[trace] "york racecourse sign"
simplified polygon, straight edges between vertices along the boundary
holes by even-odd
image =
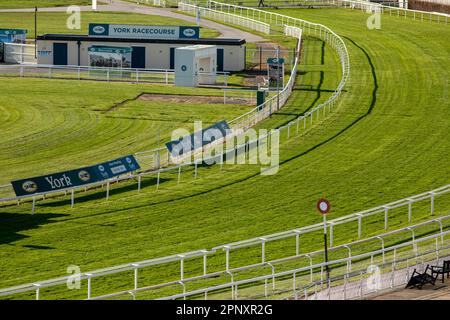
[[[61,190],[84,185],[101,181],[140,169],[140,167],[133,155],[129,155],[127,156],[92,166],[77,169],[64,172],[55,173],[47,175],[13,181],[11,182],[17,197],[18,196],[31,195],[33,194]]]
[[[199,39],[199,27],[191,26],[153,26],[133,25],[111,24],[99,24],[91,23],[89,26],[89,35],[92,36],[105,37],[129,39],[129,38],[148,39]]]

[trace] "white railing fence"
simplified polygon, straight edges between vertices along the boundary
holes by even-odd
[[[299,289],[288,299],[317,300],[359,300],[372,297],[398,289],[404,288],[410,279],[414,271],[424,272],[427,264],[434,265],[441,265],[443,261],[450,259],[450,246],[446,245],[420,254],[417,253],[413,256],[395,261],[391,261],[380,265],[372,265],[365,269],[347,273],[330,279],[329,281],[318,281],[305,287]]]
[[[174,73],[173,69],[146,69],[124,68],[102,67],[67,65],[61,66],[55,65],[33,64],[16,64],[12,65],[4,65],[0,66],[0,76],[5,77],[9,76],[18,77],[27,77],[57,79],[88,80],[107,81],[123,81],[135,83],[151,83],[174,84]],[[216,85],[227,86],[228,84],[229,72],[222,72],[210,73],[200,72],[204,80],[208,77],[214,77],[216,80]],[[201,80],[199,84],[203,84]]]
[[[200,7],[193,4],[183,2],[179,2],[178,9],[189,14],[195,15],[200,10],[200,16],[206,18],[217,20],[227,23],[229,23],[244,27],[261,33],[270,34],[270,25],[259,21],[254,19],[243,17],[242,16],[228,13],[224,13],[219,11],[204,7]]]
[[[301,36],[302,32],[298,26],[303,26],[310,33],[315,35],[330,44],[337,52],[340,57],[342,72],[342,77],[338,87],[327,101],[317,106],[298,118],[279,128],[277,132],[286,132],[286,139],[300,135],[300,130],[305,131],[312,127],[314,121],[326,116],[326,112],[331,112],[337,103],[350,72],[348,52],[342,39],[326,27],[319,24],[315,24],[302,20],[280,15],[273,14],[258,10],[260,19],[260,12],[265,13],[265,20],[279,22],[292,25],[284,25],[282,29],[284,33]],[[278,110],[287,102],[294,85],[300,58],[301,38],[298,38],[295,58],[288,83],[280,92],[249,112],[230,121],[229,123],[235,135],[239,135],[257,123],[265,119]],[[138,193],[140,189],[142,176],[152,174],[159,174],[173,170],[177,170],[179,179],[183,167],[195,166],[195,177],[197,177],[197,171],[198,163],[195,159],[195,154],[189,155],[195,160],[181,165],[173,162],[169,153],[165,147],[136,153],[138,160],[142,160],[150,171],[129,176],[119,177],[118,181],[133,179],[138,179]],[[32,210],[34,214],[36,201],[46,198],[46,194],[36,194],[28,197],[7,197],[0,199],[0,204],[14,201],[19,204],[27,198],[32,199]],[[261,141],[266,141],[270,138],[271,132],[267,136],[263,136],[257,141],[252,141],[244,145],[234,147],[235,152],[250,152],[250,147],[256,145]],[[149,71],[151,77],[162,72],[164,80],[167,84],[170,78],[168,70],[162,71]],[[109,199],[109,182],[85,187],[77,190],[85,190],[89,187],[96,187],[107,185],[106,198]],[[107,80],[113,79],[110,71],[102,69],[98,71]],[[47,77],[54,76],[53,66],[43,66]],[[73,208],[75,189],[63,190],[65,196],[70,191]],[[208,145],[202,152],[213,148],[215,144],[221,143],[226,139],[222,139]],[[71,72],[75,74],[77,78],[83,69],[77,66]],[[18,66],[14,66],[12,70],[24,74],[26,66],[22,69]],[[130,70],[130,73],[140,81],[144,76]],[[215,7],[220,4],[220,11],[224,10],[223,4],[214,2]],[[158,177],[156,189],[158,190],[160,181]],[[60,190],[52,194],[61,194]],[[298,28],[295,32],[293,28]]]
[[[321,270],[322,276],[320,283],[326,284],[323,274],[327,266],[331,272],[338,270],[342,265],[346,265],[353,260],[360,260],[364,259],[366,270],[372,266],[376,266],[375,256],[381,252],[374,251],[363,254],[326,263],[321,263],[306,267],[304,267],[236,281],[232,280],[224,284],[217,285],[190,291],[185,291],[182,293],[164,297],[160,300],[171,300],[191,298],[194,299],[200,299],[217,298],[212,294],[216,293],[223,298],[223,291],[227,289],[230,290],[225,299],[248,299],[267,298],[271,296],[275,296],[281,298],[287,295],[296,298],[301,294],[306,294],[306,299],[309,299],[308,292],[300,289],[299,285],[302,281],[302,274],[310,274],[311,270]],[[440,245],[437,241],[435,246],[424,245],[421,252],[410,250],[408,258],[402,259],[399,262],[394,255],[390,265],[395,267],[403,263],[407,265],[406,272],[408,277],[411,269],[412,268],[422,267],[426,260],[430,255],[434,255],[432,262],[440,258],[439,256],[450,254],[450,241],[446,240],[444,245]],[[432,240],[435,240],[450,233],[450,232],[432,235],[416,241],[415,245]],[[413,242],[410,242],[387,249],[384,253],[411,246]],[[348,290],[344,289],[340,292],[340,288],[334,292],[337,295],[346,293],[350,295]],[[341,278],[347,278],[349,272],[345,272],[345,268],[340,271],[343,275]],[[363,294],[366,295],[372,293],[370,286]],[[138,291],[130,290],[127,294],[136,294],[143,291]],[[324,292],[327,297],[331,294],[331,289]],[[395,282],[397,286],[401,284]],[[361,276],[359,282],[361,285]],[[250,290],[246,289],[250,286]],[[111,298],[107,296],[103,298]],[[318,291],[317,287],[314,288]]]
[[[377,10],[377,11],[391,16],[411,19],[419,21],[439,23],[448,24],[450,20],[450,15],[448,14],[434,11],[430,11],[407,9],[408,1],[385,1],[377,2],[350,0],[266,0],[265,3],[268,8],[275,8],[318,7],[341,7],[351,9],[360,9],[364,11],[370,11]],[[241,1],[234,0],[226,2],[233,5],[249,7],[257,7],[259,1],[255,0],[245,0]],[[197,3],[207,4],[207,0],[203,1],[197,1]],[[438,3],[442,0],[432,2]]]
[[[96,67],[84,66],[74,66],[70,65],[64,66],[36,64],[25,64],[23,65],[6,65],[0,66],[0,76],[29,77],[34,77],[54,79],[94,80],[111,81],[128,81],[136,83],[156,83],[173,84],[174,80],[174,74],[173,70],[165,69],[143,69],[121,68]]]
[[[450,15],[442,13],[434,12],[430,12],[417,10],[413,10],[400,7],[396,7],[365,1],[343,0],[327,0],[330,2],[337,5],[345,8],[354,9],[358,9],[367,12],[379,12],[383,14],[387,14],[390,16],[395,16],[406,19],[407,18],[420,21],[448,24],[450,20]]]
[[[88,279],[89,289],[91,285],[91,279],[107,275],[130,271],[134,271],[137,278],[137,271],[149,267],[159,266],[163,267],[178,262],[180,267],[179,272],[179,280],[161,283],[157,285],[138,287],[136,277],[134,290],[147,291],[169,287],[176,283],[183,282],[184,284],[223,275],[230,275],[236,279],[240,272],[254,270],[261,273],[261,267],[270,267],[272,276],[276,273],[276,268],[286,271],[285,263],[294,262],[296,266],[307,265],[294,272],[304,271],[304,285],[314,282],[315,274],[323,280],[325,264],[314,265],[313,261],[314,257],[322,258],[323,250],[301,253],[302,239],[311,244],[311,239],[304,239],[305,235],[323,229],[323,223],[317,224],[283,232],[213,247],[212,249],[205,249],[177,254],[165,257],[130,263],[118,266],[83,273],[80,279]],[[348,273],[355,269],[362,258],[369,259],[372,265],[377,256],[382,264],[387,261],[389,252],[395,261],[402,253],[402,248],[408,248],[418,254],[418,244],[434,238],[437,247],[444,244],[446,236],[450,231],[445,231],[449,226],[450,216],[435,216],[430,220],[384,233],[347,243],[336,245],[333,240],[333,226],[344,223],[352,223],[356,217],[360,223],[365,219],[377,213],[384,213],[385,208],[397,207],[403,203],[413,210],[410,204],[431,200],[431,215],[434,215],[435,197],[446,194],[450,192],[450,185],[400,200],[381,206],[328,221],[327,226],[327,231],[330,236],[330,255],[335,252],[339,256],[343,255],[347,257],[330,263],[330,266],[335,265],[333,275],[336,275],[337,264],[343,264],[343,272]],[[10,295],[63,284],[70,277],[63,277],[0,290],[0,295]],[[248,248],[259,249],[261,259],[259,263],[239,266],[231,268],[230,254],[242,257],[241,252],[246,252]],[[281,241],[286,246],[285,240],[290,238],[295,246],[295,255],[287,254],[281,258],[270,260],[266,259],[271,253],[268,247],[277,248],[271,243]],[[225,259],[222,269],[212,272],[207,271],[207,263],[219,253],[225,251]],[[186,277],[184,267],[184,261],[196,261],[202,265],[202,274]],[[434,230],[438,230],[434,236],[429,237],[430,227]],[[367,253],[366,248],[378,248]],[[90,288],[88,294],[88,299],[92,298]],[[122,295],[127,293],[121,292],[113,295]],[[408,211],[408,219],[413,211]],[[362,246],[364,253],[359,255]],[[259,281],[252,278],[250,282]],[[360,224],[357,230],[361,230]],[[420,211],[424,210],[422,205]],[[396,215],[397,219],[402,218]]]

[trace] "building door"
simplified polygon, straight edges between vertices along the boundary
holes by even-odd
[[[132,56],[131,67],[134,68],[145,68],[146,61],[145,52],[146,52],[145,47],[132,47]]]
[[[170,48],[170,69],[174,69],[175,67],[175,48]]]
[[[68,63],[68,54],[67,43],[53,43],[53,64],[56,65],[67,65]]]
[[[222,72],[224,71],[224,49],[217,48],[217,71]]]

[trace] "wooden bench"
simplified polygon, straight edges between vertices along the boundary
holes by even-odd
[[[405,288],[415,288],[422,289],[422,287],[426,284],[430,284],[434,286],[437,278],[438,274],[434,275],[432,267],[428,265],[423,273],[419,273],[415,268],[413,272],[413,273],[408,283]]]
[[[442,283],[444,283],[444,275],[448,275],[447,276],[448,279],[450,275],[450,260],[445,260],[447,261],[443,261],[443,265],[441,266],[431,266],[433,276],[435,273],[437,277],[440,275],[442,275]]]

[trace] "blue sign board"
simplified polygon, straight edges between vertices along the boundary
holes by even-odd
[[[267,64],[283,64],[285,61],[285,59],[283,58],[268,58],[267,60]]]
[[[135,25],[113,24],[101,24],[91,23],[89,26],[89,36],[109,37],[113,38],[134,39],[132,38],[141,39],[199,39],[200,28],[197,26],[153,26]]]
[[[177,140],[169,141],[171,142],[166,143],[166,146],[169,151],[175,157],[179,156],[183,154],[204,146],[220,138],[224,137],[228,134],[227,130],[231,129],[230,128],[227,122],[223,120],[203,130],[181,138]]]
[[[13,181],[11,182],[16,195],[17,196],[21,196],[66,189],[102,181],[114,177],[140,169],[140,167],[133,155],[129,155],[127,156],[92,166],[77,169],[68,171],[30,178]]]
[[[21,29],[0,29],[0,42],[9,43],[22,43],[22,44],[26,42],[26,36],[27,30]]]

